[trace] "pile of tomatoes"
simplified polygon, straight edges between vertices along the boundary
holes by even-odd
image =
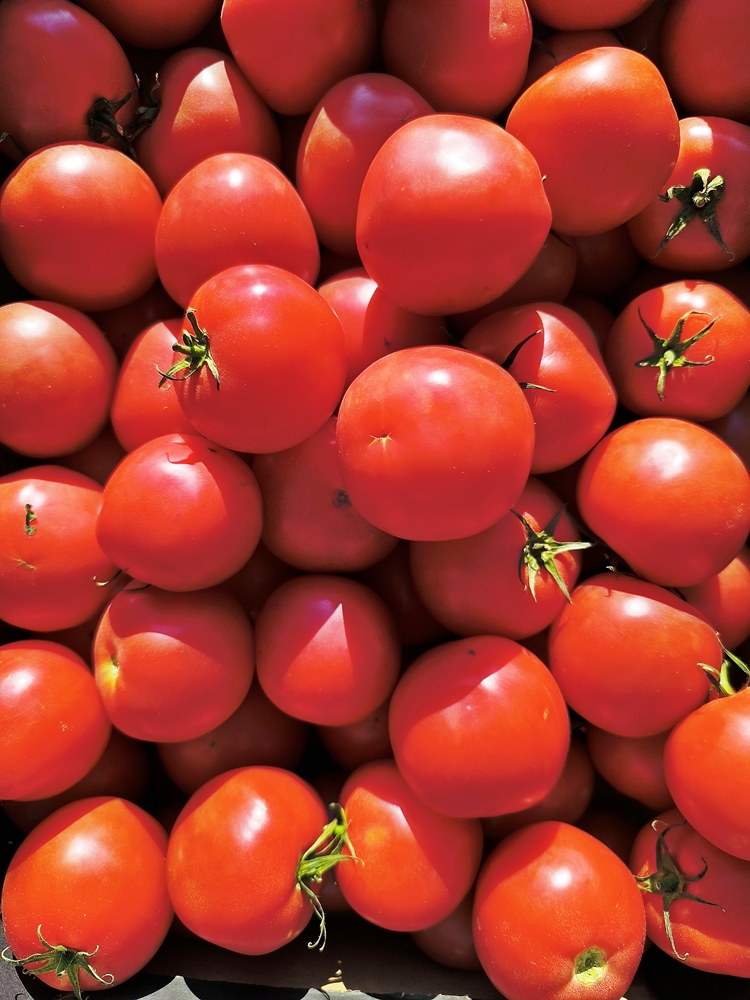
[[[746,0],[32,0],[0,4],[0,145],[7,167],[0,195],[0,460],[0,800],[20,838],[1,890],[7,961],[76,996],[126,980],[150,960],[171,928],[243,954],[266,954],[299,936],[316,916],[311,948],[326,944],[325,911],[337,909],[405,934],[444,964],[483,969],[506,998],[618,999],[632,982],[648,939],[683,964],[750,978],[750,671],[743,658],[750,626],[750,63]]]

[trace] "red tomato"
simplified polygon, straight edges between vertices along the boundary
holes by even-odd
[[[228,578],[246,562],[260,538],[262,517],[260,493],[255,478],[243,459],[195,435],[173,434],[154,439],[129,453],[108,480],[96,527],[97,538],[108,555],[131,576],[167,590],[184,591],[208,588]]]
[[[553,821],[532,825],[511,835],[496,847],[479,874],[474,903],[474,941],[481,964],[494,985],[510,1000],[532,1000],[544,995],[545,1000],[580,1000],[592,996],[613,1000],[622,996],[633,979],[643,951],[645,928],[643,903],[635,883],[626,866],[608,848],[580,829]]]
[[[110,423],[107,423],[99,435],[89,444],[80,450],[58,458],[58,464],[86,476],[102,486],[125,455],[125,451],[117,439]]]
[[[450,967],[469,971],[482,969],[473,942],[472,923],[473,893],[469,893],[446,918],[429,928],[411,933],[412,939],[422,951],[435,961]]]
[[[60,644],[35,639],[15,642],[0,646],[0,779],[0,798],[28,800],[45,798],[64,791],[84,777],[102,755],[109,739],[111,728],[91,675],[84,662],[73,652]]]
[[[99,611],[113,593],[112,587],[102,586],[116,573],[116,567],[96,540],[95,527],[102,503],[102,487],[87,477],[61,467],[48,465],[29,468],[0,478],[0,617],[13,625],[38,631],[50,631],[74,626],[86,621]]]
[[[323,745],[334,760],[348,772],[369,762],[393,757],[388,728],[390,698],[366,717],[358,722],[342,726],[317,726],[317,732]]]
[[[573,291],[590,295],[599,299],[611,300],[620,294],[630,283],[642,266],[642,261],[630,238],[628,229],[624,224],[604,232],[590,236],[567,237],[574,246],[576,255],[576,270]]]
[[[571,739],[568,715],[560,690],[543,663],[525,648],[508,639],[495,636],[481,636],[443,644],[422,655],[407,669],[392,693],[389,727],[395,760],[407,784],[433,809],[448,816],[481,817],[513,812],[533,806],[548,794],[561,775]],[[523,700],[524,712],[517,711],[518,699]]]
[[[386,68],[418,90],[438,111],[463,113],[492,118],[496,117],[518,92],[525,74],[532,38],[532,23],[524,0],[427,0],[391,0],[387,7],[382,34],[382,47]]]
[[[297,192],[276,166],[260,156],[230,152],[212,156],[193,167],[173,187],[165,201],[156,232],[156,262],[161,280],[169,295],[185,309],[203,283],[226,269],[241,265],[273,265],[293,273],[309,284],[314,283],[319,267],[319,250],[312,222]],[[0,224],[2,220],[2,204],[0,200]]]
[[[669,732],[638,738],[618,736],[589,725],[586,729],[588,751],[595,768],[613,787],[623,794],[645,804],[650,810],[661,811],[673,805],[672,798],[664,778],[663,754]]]
[[[261,540],[245,565],[236,573],[223,582],[220,586],[239,600],[251,621],[255,621],[265,601],[275,589],[287,580],[297,575],[297,571],[280,560],[269,551]]]
[[[711,686],[701,664],[720,669],[723,651],[713,628],[695,609],[666,589],[630,576],[606,572],[587,579],[573,591],[572,602],[563,609],[550,628],[549,641],[550,668],[568,704],[591,723],[619,736],[642,737],[664,732],[704,702]]]
[[[734,649],[750,635],[750,550],[744,545],[737,556],[720,572],[693,586],[681,588],[681,592],[687,601],[709,620],[718,633],[722,643],[727,649]]]
[[[527,72],[521,90],[525,90],[544,74],[571,57],[587,50],[604,46],[622,46],[622,42],[613,31],[600,30],[582,30],[557,32],[545,38],[542,44],[532,46],[529,56]]]
[[[374,158],[363,183],[357,215],[357,245],[365,268],[387,297],[412,312],[440,315],[472,309],[491,301],[512,286],[532,264],[550,229],[550,211],[538,166],[527,149],[491,121],[459,115],[429,115],[406,124],[385,142]]]
[[[173,916],[167,892],[165,873],[166,834],[158,822],[137,806],[120,798],[97,797],[72,803],[55,812],[32,831],[13,857],[2,891],[3,922],[9,945],[17,961],[45,950],[43,945],[65,949],[52,954],[60,971],[40,974],[38,961],[29,966],[45,984],[59,990],[98,990],[124,981],[139,971],[154,954],[167,933]],[[80,952],[76,963],[64,968],[71,951]]]
[[[400,666],[400,651],[393,621],[385,604],[364,585],[346,578],[326,575],[300,576],[283,584],[269,597],[256,621],[256,650],[258,679],[265,693],[278,708],[294,717],[322,725],[345,725],[362,720],[382,704],[394,686]]]
[[[156,282],[145,294],[123,306],[110,310],[92,313],[91,317],[103,332],[112,345],[118,358],[122,361],[135,338],[144,330],[158,321],[181,317],[183,311],[166,293],[160,283]]]
[[[134,300],[153,285],[157,277],[154,255],[154,239],[162,202],[149,176],[133,161],[113,149],[91,143],[62,143],[44,148],[26,158],[0,188],[0,252],[10,272],[31,294],[86,311],[111,309]]]
[[[580,511],[590,529],[627,562],[633,571],[651,581],[666,586],[693,585],[722,570],[740,550],[750,528],[750,477],[740,458],[723,441],[698,425],[672,418],[647,418],[625,425],[606,436],[589,455],[580,474],[577,492]]]
[[[221,0],[80,0],[80,6],[91,12],[121,40],[135,46],[160,49],[184,44],[198,34],[221,5]]]
[[[739,455],[746,467],[750,468],[750,394],[745,394],[736,406],[721,418],[715,421],[708,422],[706,426],[724,441]]]
[[[354,851],[360,861],[338,866],[336,877],[344,896],[356,912],[373,923],[391,930],[414,931],[429,927],[448,916],[466,895],[474,881],[480,863],[482,846],[481,828],[478,821],[444,816],[433,811],[410,790],[393,761],[377,761],[363,766],[350,775],[342,790],[341,802],[347,814]]]
[[[107,420],[116,371],[116,361],[112,348],[94,323],[76,310],[49,302],[16,302],[0,307],[0,352],[4,361],[0,373],[0,441],[22,454],[43,457],[63,455],[80,449],[95,438]]]
[[[605,47],[586,51],[563,62],[529,87],[514,104],[507,121],[507,131],[525,145],[535,158],[545,178],[544,188],[552,210],[553,229],[576,236],[594,235],[617,227],[642,210],[660,191],[673,170],[679,150],[678,120],[665,84],[657,68],[644,56],[625,48]]]
[[[651,4],[654,0],[609,0],[605,6],[597,0],[527,0],[531,13],[545,24],[559,30],[588,30],[620,26],[632,20]]]
[[[368,521],[398,537],[422,540],[442,540],[475,534],[498,520],[519,499],[530,470],[534,438],[533,419],[522,392],[511,376],[485,357],[452,347],[413,347],[379,359],[357,378],[347,390],[339,410],[337,430],[344,487],[356,508]]]

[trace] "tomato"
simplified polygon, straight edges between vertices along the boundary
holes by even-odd
[[[574,246],[576,255],[576,271],[572,291],[590,295],[599,299],[610,300],[619,295],[635,277],[642,265],[642,261],[630,238],[628,229],[624,224],[602,233],[589,236],[567,237]]]
[[[563,823],[551,821],[532,825],[511,835],[495,848],[479,874],[474,903],[474,941],[481,964],[494,985],[510,1000],[528,1000],[542,996],[551,1000],[577,1000],[591,996],[607,1000],[620,998],[633,979],[643,951],[646,921],[641,895],[626,866],[608,848],[583,831]]]
[[[727,649],[734,649],[750,635],[750,550],[744,545],[737,556],[719,573],[691,587],[682,587],[681,592],[687,601],[709,620],[718,633],[722,643]]]
[[[348,772],[352,771],[366,763],[392,757],[392,751],[388,729],[388,718],[390,702],[390,698],[363,719],[355,723],[341,726],[316,726],[319,738],[328,752],[335,761]]]
[[[725,118],[709,117],[691,117],[680,121],[680,152],[676,165],[663,193],[628,223],[628,231],[638,251],[648,260],[658,259],[660,267],[670,269],[721,271],[734,265],[750,255],[750,232],[748,226],[750,198],[750,128]]]
[[[462,113],[495,118],[516,95],[523,81],[532,40],[532,23],[525,0],[503,0],[499,3],[488,0],[391,0],[387,7],[382,34],[383,55],[387,69],[411,85],[439,111]]]
[[[11,274],[34,295],[86,311],[111,309],[136,299],[154,284],[157,276],[154,254],[154,237],[162,205],[158,192],[145,172],[124,154],[103,146],[82,142],[50,145],[27,157],[6,180],[0,192],[0,252]]]
[[[596,0],[527,0],[532,15],[551,27],[561,30],[588,30],[615,27],[625,24],[633,19],[651,4],[654,0],[611,0],[604,6]]]
[[[198,737],[222,723],[237,709],[247,695],[254,673],[253,631],[239,603],[230,595],[215,589],[175,594],[152,587],[144,589],[135,584],[118,593],[103,612],[94,637],[93,660],[96,682],[105,710],[119,730],[135,738],[152,742],[185,740]]]
[[[735,407],[722,417],[715,421],[708,422],[706,426],[724,441],[739,455],[746,467],[750,468],[750,394],[745,394]]]
[[[450,914],[441,921],[429,928],[411,933],[412,939],[422,951],[435,961],[450,967],[469,971],[482,969],[473,942],[472,923],[473,894],[469,893]]]
[[[232,576],[220,584],[221,588],[236,597],[242,605],[251,621],[255,621],[265,601],[275,589],[287,580],[297,575],[297,571],[280,560],[269,551],[261,540],[256,547],[248,561]]]
[[[529,149],[545,178],[544,188],[552,210],[552,228],[577,237],[598,234],[617,227],[642,210],[660,191],[673,170],[679,150],[678,120],[665,84],[657,68],[645,57],[626,48],[603,47],[586,51],[563,62],[534,83],[516,101],[507,120],[507,130]]]
[[[414,931],[429,927],[448,916],[464,898],[473,883],[480,863],[482,846],[481,828],[478,821],[444,816],[433,811],[410,790],[393,761],[378,761],[359,767],[347,780],[341,792],[341,802],[348,816],[354,853],[361,861],[338,866],[336,877],[344,896],[356,912],[371,922],[391,930]]]
[[[135,144],[139,163],[152,179],[163,198],[175,183],[202,160],[221,153],[245,153],[259,155],[277,164],[281,149],[278,129],[269,110],[248,83],[231,57],[215,49],[201,47],[185,49],[174,54],[159,69],[159,111],[152,125],[139,136]]]
[[[117,439],[110,423],[107,423],[97,437],[82,449],[58,458],[59,466],[78,472],[103,486],[109,476],[125,455],[124,450]]]
[[[210,156],[193,167],[175,184],[165,200],[156,231],[156,262],[160,278],[168,294],[185,309],[203,283],[228,268],[241,265],[273,265],[293,273],[309,284],[315,281],[319,266],[319,250],[312,222],[297,192],[274,164],[257,155],[231,152]],[[0,223],[2,219],[2,204],[0,200]]]
[[[95,536],[95,527],[102,503],[102,487],[87,477],[59,466],[46,465],[29,468],[0,478],[0,617],[13,625],[38,631],[50,631],[78,625],[93,616],[112,595],[112,588],[105,586],[117,569],[100,546]]]
[[[362,186],[357,217],[357,246],[365,268],[387,297],[411,312],[440,315],[472,309],[491,301],[512,286],[532,264],[550,229],[550,212],[538,165],[526,148],[492,122],[461,115],[429,115],[407,123],[385,142],[373,159]]]
[[[529,54],[528,67],[521,91],[525,90],[540,77],[568,58],[590,49],[605,46],[622,46],[622,42],[613,31],[599,29],[595,30],[561,31],[546,37],[541,44],[533,46]]]
[[[48,302],[17,302],[0,307],[0,351],[4,360],[0,376],[0,440],[13,449],[27,455],[46,457],[61,455],[78,450],[92,441],[106,423],[116,374],[116,361],[112,348],[94,323],[76,310]]]
[[[702,427],[683,420],[653,417],[635,421],[608,434],[590,453],[580,474],[577,490],[579,509],[590,529],[627,562],[634,572],[657,584],[677,587],[695,584],[722,570],[741,549],[750,527],[750,477],[740,458],[721,440]]]
[[[709,972],[750,978],[750,863],[733,857],[718,849],[687,824],[677,809],[663,813],[641,830],[633,847],[630,866],[643,892],[648,936],[664,951],[677,957],[687,965]]]
[[[155,439],[129,453],[108,480],[96,526],[98,542],[115,564],[137,579],[168,590],[187,591],[211,587],[232,575],[246,562],[260,538],[262,514],[260,493],[251,470],[239,457],[195,435],[170,434]]]
[[[263,0],[224,0],[221,13],[221,26],[232,53],[244,74],[263,99],[273,110],[285,115],[309,113],[328,90],[339,81],[368,68],[376,43],[376,18],[373,0],[276,0],[271,6]]]
[[[0,646],[0,710],[2,721],[0,728],[0,798],[27,800],[45,798],[63,792],[86,775],[105,751],[111,728],[88,668],[76,654],[62,645],[42,640],[22,640]]]
[[[508,639],[495,636],[482,636],[446,643],[426,652],[406,670],[393,692],[388,725],[396,763],[409,787],[434,810],[449,816],[478,817],[514,812],[534,805],[550,792],[563,770],[570,740],[570,727],[566,707],[558,686],[542,662],[527,649]],[[516,706],[522,701],[523,713]]]
[[[522,392],[511,376],[485,357],[452,347],[435,346],[410,348],[377,360],[350,385],[339,408],[337,430],[344,487],[354,505],[368,521],[398,537],[421,540],[440,540],[462,537],[484,530],[510,509],[521,494],[530,469],[534,438],[533,419]]]
[[[269,597],[256,621],[256,662],[258,679],[265,693],[279,709],[297,718],[323,725],[345,725],[361,721],[382,704],[394,686],[400,666],[400,651],[393,621],[387,608],[379,597],[361,583],[332,575],[310,575],[298,577],[283,584]]]
[[[550,668],[569,705],[591,723],[619,736],[642,737],[664,732],[704,702],[711,686],[701,664],[720,669],[723,651],[713,628],[695,609],[666,589],[627,575],[606,572],[587,579],[573,591],[571,603],[564,608],[551,627],[549,637]]]
[[[2,143],[2,151],[16,163],[26,155],[52,143],[94,140],[88,118],[97,98],[105,98],[111,105],[111,113],[121,130],[129,126],[135,114],[137,83],[127,58],[117,41],[102,23],[78,6],[63,0],[6,0],[0,10],[0,132],[11,133]]]
[[[597,299],[581,293],[573,293],[566,298],[563,304],[578,314],[591,328],[596,338],[600,351],[604,354],[605,344],[614,321],[615,317],[611,310]]]
[[[617,736],[589,724],[586,729],[588,751],[595,768],[611,785],[623,794],[643,803],[650,809],[660,812],[674,804],[664,778],[663,751],[669,732],[643,737],[633,737]]]
[[[159,823],[137,806],[120,798],[96,797],[72,803],[55,812],[32,831],[13,857],[3,886],[2,899],[3,922],[8,942],[17,962],[44,950],[44,945],[66,948],[53,955],[60,972],[40,973],[38,960],[28,968],[48,985],[61,990],[96,990],[122,982],[140,970],[157,950],[169,928],[173,915],[167,892],[165,873],[166,834]],[[67,968],[63,963],[74,956],[70,952],[78,952],[77,962]]]
[[[112,31],[119,39],[132,45],[160,49],[183,44],[196,36],[220,7],[220,0],[81,0],[80,6],[89,11]]]
[[[159,321],[181,317],[183,311],[166,293],[160,283],[156,283],[143,295],[131,302],[117,308],[92,313],[91,317],[103,332],[112,345],[119,360],[122,361],[134,340],[143,330]]]

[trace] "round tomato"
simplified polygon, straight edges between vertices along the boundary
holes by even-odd
[[[369,762],[393,757],[388,728],[390,698],[359,722],[341,726],[317,726],[317,733],[324,746],[334,760],[348,772]]]
[[[435,961],[452,968],[467,970],[480,970],[481,966],[473,943],[472,924],[473,893],[469,893],[449,915],[431,927],[411,934],[412,939],[422,951]]]
[[[727,649],[734,649],[750,635],[750,550],[744,545],[737,556],[720,572],[698,584],[681,588],[681,592],[687,601],[709,620],[718,633],[722,643]]]
[[[650,809],[660,811],[668,808],[673,804],[671,795],[665,781],[663,760],[664,748],[669,732],[643,737],[631,737],[617,736],[589,724],[586,728],[587,747],[592,761],[598,773],[615,788],[623,794],[643,803]]]
[[[194,38],[220,7],[221,0],[81,0],[80,6],[89,11],[112,31],[121,40],[135,46],[160,49],[183,44]]]
[[[597,0],[527,0],[531,13],[546,25],[561,30],[569,31],[616,27],[627,23],[639,15],[654,0],[609,0],[605,6]]]
[[[545,38],[542,44],[532,46],[529,56],[528,67],[521,91],[525,90],[540,77],[568,58],[590,49],[605,46],[622,46],[622,42],[613,31],[602,29],[582,30],[560,31]]]

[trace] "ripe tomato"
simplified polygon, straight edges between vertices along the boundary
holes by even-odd
[[[590,49],[605,46],[622,46],[622,42],[613,31],[597,29],[595,30],[578,30],[557,32],[545,38],[543,44],[533,46],[529,54],[528,67],[521,91],[525,90],[540,77],[568,58]]]
[[[140,970],[158,949],[174,917],[167,892],[165,872],[166,834],[158,822],[137,806],[120,798],[96,797],[72,803],[52,814],[31,832],[12,859],[2,890],[3,922],[9,945],[19,965],[30,954],[38,958],[28,968],[48,985],[59,990],[97,990],[122,982]],[[53,971],[41,972],[39,956],[46,944],[59,950],[51,954]]]
[[[132,45],[160,49],[183,44],[196,36],[219,8],[221,0],[80,0],[80,6],[89,11],[112,31],[119,39]]]
[[[510,1000],[530,1000],[544,995],[545,1000],[581,1000],[589,996],[610,1000],[621,997],[633,979],[644,948],[645,918],[641,895],[627,867],[607,847],[583,831],[563,823],[551,821],[532,825],[509,836],[494,849],[479,875],[474,901],[474,941],[481,964],[494,985]]]
[[[412,939],[422,951],[435,961],[450,967],[469,971],[482,969],[473,942],[472,925],[473,893],[470,892],[446,918],[429,928],[411,933]]]
[[[669,732],[643,737],[629,737],[617,736],[589,724],[586,729],[588,751],[595,768],[611,785],[623,794],[644,803],[650,809],[660,812],[674,804],[664,777],[663,752]]]
[[[744,545],[737,556],[719,573],[694,586],[681,588],[681,592],[687,601],[707,618],[718,633],[722,643],[727,649],[734,649],[750,635],[750,550]]]
[[[628,229],[624,224],[604,232],[589,236],[566,237],[575,248],[576,268],[573,291],[590,295],[599,299],[610,300],[616,299],[637,275],[643,263],[629,235]]]
[[[345,771],[350,772],[369,762],[393,757],[388,730],[390,696],[385,702],[366,717],[358,722],[342,726],[316,726],[321,741],[331,756]]]
[[[274,590],[284,582],[299,574],[295,570],[270,552],[261,540],[249,559],[240,570],[221,584],[221,588],[234,596],[239,600],[252,622],[256,620],[266,600]]]
[[[605,6],[597,0],[527,0],[531,13],[545,24],[556,29],[569,31],[616,27],[627,23],[636,17],[654,1],[652,0],[609,0]]]

